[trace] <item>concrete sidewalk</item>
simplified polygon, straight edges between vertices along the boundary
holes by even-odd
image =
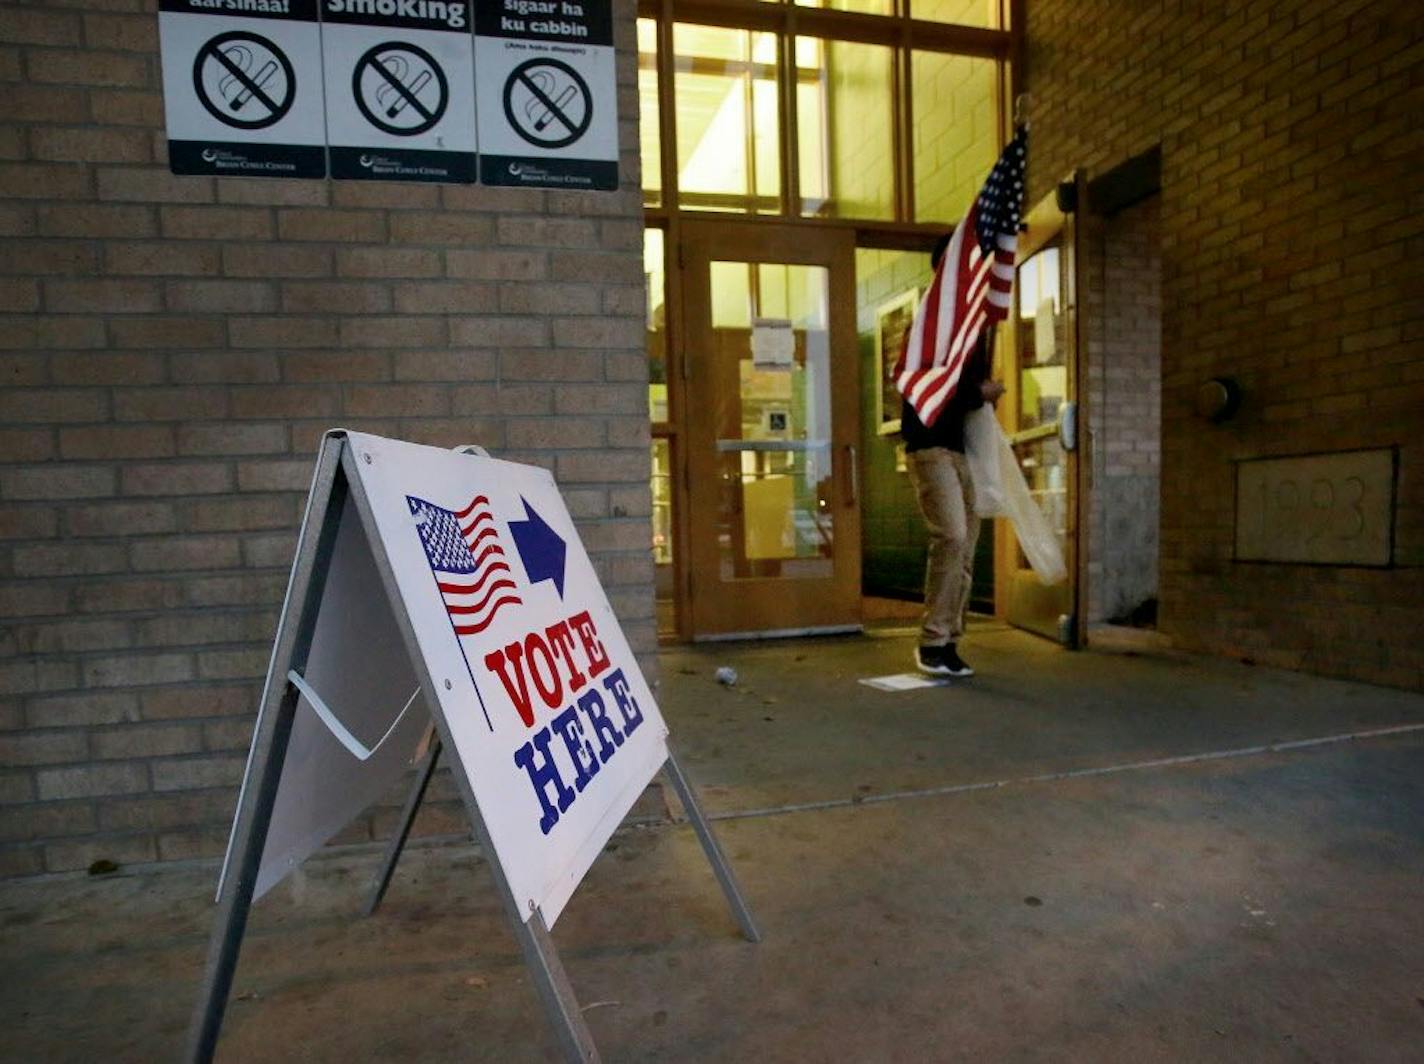
[[[1292,1060],[1417,1060],[1424,1042],[1424,697],[1213,660],[1065,652],[1025,634],[988,623],[975,628],[963,651],[981,675],[950,687],[889,694],[860,685],[859,678],[909,670],[913,632],[884,630],[861,637],[670,648],[663,656],[660,700],[685,766],[696,781],[766,935],[760,946],[741,941],[689,827],[666,818],[620,832],[561,918],[554,936],[606,1061]],[[556,1060],[558,1055],[483,866],[468,846],[410,850],[379,915],[357,917],[375,855],[321,856],[254,910],[221,1045],[220,1060]],[[206,944],[214,869],[204,867],[0,883],[0,1057],[16,1060],[172,1060],[181,1046]],[[732,688],[712,678],[723,663],[740,673]]]

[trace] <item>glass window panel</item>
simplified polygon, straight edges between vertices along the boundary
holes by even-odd
[[[781,182],[779,146],[779,118],[776,67],[777,42],[775,34],[681,24],[674,26],[677,112],[677,155],[681,206],[692,209],[779,213]]]
[[[812,83],[800,76],[796,85],[799,174],[801,201],[801,214],[809,216],[834,216],[829,189],[832,169],[827,144],[827,88],[820,74]]]
[[[753,314],[751,298],[751,268],[749,263],[713,261],[710,266],[712,297],[712,324],[714,329],[750,329]]]
[[[822,53],[825,43],[820,38],[804,36],[794,37],[794,52],[797,66],[813,72],[819,71],[822,65]]]
[[[770,33],[756,33],[751,36],[751,57],[754,63],[774,65],[778,61],[777,42],[777,35]]]
[[[1063,308],[1063,290],[1059,267],[1060,249],[1056,242],[1045,247],[1019,267],[1016,288],[1017,339],[1019,374],[1019,409],[1018,426],[1020,430],[1055,422],[1067,394],[1067,369],[1065,357],[1068,344],[1068,320]]]
[[[754,189],[757,199],[759,213],[779,213],[780,177],[779,88],[777,82],[759,79],[753,82],[753,111]],[[771,136],[759,134],[755,130],[772,130]]]
[[[995,29],[1006,28],[1007,19],[1001,12],[1007,5],[1006,0],[910,0],[911,16],[917,19]]]
[[[665,234],[661,229],[647,228],[644,234],[644,268],[647,297],[647,346],[649,365],[649,415],[652,422],[668,421],[667,348]]]
[[[824,578],[833,572],[831,501],[832,491],[828,306],[828,272],[824,267],[740,262],[713,262],[712,269],[715,351],[735,362],[736,391],[713,397],[718,426],[717,448],[724,492],[717,525],[721,579],[784,577]]]
[[[638,80],[640,104],[639,130],[642,183],[645,205],[656,206],[661,203],[661,135],[658,89],[656,25],[653,19],[639,19],[637,23],[638,47]]]
[[[732,29],[679,23],[674,26],[675,65],[680,69],[690,69],[690,61],[696,59],[718,59],[733,62],[747,61],[750,57],[750,43],[747,32]]]
[[[1046,518],[1065,557],[1069,557],[1067,530],[1067,458],[1057,437],[1048,437],[1015,446],[1015,453],[1031,496]],[[1017,547],[1018,567],[1025,570],[1031,567],[1021,547]]]
[[[652,550],[654,563],[657,628],[659,636],[676,636],[676,593],[673,561],[675,551],[672,492],[673,488],[672,443],[668,438],[656,438],[652,440],[650,482],[652,502],[652,525],[653,529]]]
[[[959,222],[988,176],[999,152],[997,109],[998,66],[995,60],[917,51],[912,56],[913,163],[916,222],[940,222],[951,227]]]
[[[797,89],[801,212],[806,215],[843,218],[894,219],[893,103],[893,51],[888,46],[797,38]],[[810,41],[816,45],[808,54],[802,45]]]
[[[655,566],[671,565],[673,557],[672,514],[672,478],[670,441],[666,438],[654,438],[652,442],[652,457],[651,480],[653,540],[652,544]],[[663,598],[660,581],[659,598]]]
[[[890,15],[894,13],[892,0],[794,0],[799,6],[816,7],[837,10],[871,14]]]

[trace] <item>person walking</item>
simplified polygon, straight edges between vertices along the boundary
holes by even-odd
[[[1003,395],[1003,384],[990,378],[993,326],[1008,317],[1024,188],[1028,130],[1020,123],[962,222],[936,245],[932,256],[933,280],[917,311],[895,370],[895,384],[903,398],[901,431],[906,445],[908,468],[929,533],[925,586],[925,609],[915,657],[916,667],[931,674],[964,677],[974,675],[957,651],[963,633],[980,521],[975,512],[974,488],[964,453],[966,415]]]
[[[991,378],[990,331],[984,330],[967,359],[956,391],[930,427],[923,424],[909,400],[902,401],[901,430],[906,448],[909,474],[928,533],[923,615],[914,662],[922,672],[965,678],[975,673],[958,652],[958,642],[963,635],[972,582],[975,550],[982,520],[975,515],[974,489],[964,454],[964,417],[987,402],[993,405],[1004,392],[1003,384]],[[932,261],[936,270],[949,240],[946,236],[937,244]]]

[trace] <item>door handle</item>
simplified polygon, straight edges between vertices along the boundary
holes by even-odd
[[[1078,403],[1071,401],[1063,403],[1058,424],[1058,438],[1064,451],[1069,452],[1076,450],[1078,441]]]
[[[847,471],[846,481],[847,497],[847,506],[853,507],[858,504],[859,484],[858,453],[855,444],[847,444],[845,448]]]

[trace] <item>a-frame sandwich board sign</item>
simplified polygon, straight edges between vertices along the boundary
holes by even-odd
[[[387,879],[439,751],[444,752],[529,969],[568,1060],[598,1060],[598,1054],[548,930],[615,829],[656,773],[663,770],[678,793],[746,938],[757,942],[759,933],[691,788],[670,749],[665,724],[596,576],[551,475],[540,468],[496,460],[473,449],[450,451],[336,429],[325,436],[318,458],[223,869],[204,982],[189,1033],[188,1060],[210,1061],[215,1050],[251,903],[391,786],[411,764],[425,758],[381,877]]]

